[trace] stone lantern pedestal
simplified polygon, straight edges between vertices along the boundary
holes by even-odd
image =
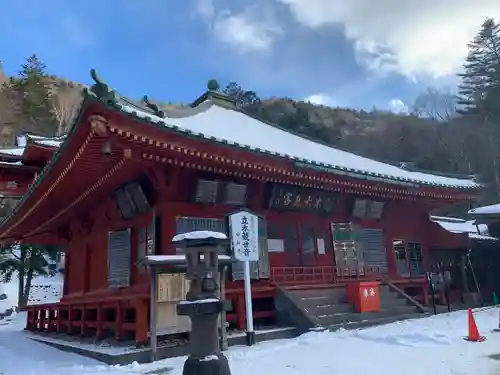
[[[218,323],[218,316],[226,307],[224,302],[217,298],[218,282],[219,278],[218,271],[219,250],[228,245],[227,237],[223,233],[199,231],[175,236],[172,243],[184,249],[187,269],[186,278],[191,281],[190,289],[186,296],[186,300],[179,303],[177,307],[177,314],[189,316],[192,324],[190,337],[191,353],[184,364],[183,375],[231,375],[227,359],[221,351],[219,346]]]

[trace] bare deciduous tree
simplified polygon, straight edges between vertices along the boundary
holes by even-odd
[[[456,116],[456,97],[449,88],[441,88],[441,89],[429,87],[417,97],[410,109],[411,113],[418,116],[430,118],[437,121],[449,121]]]
[[[81,93],[79,89],[65,85],[63,85],[57,89],[52,102],[52,111],[54,116],[57,121],[57,134],[58,136],[66,133],[77,115],[82,101]]]
[[[12,144],[13,139],[14,135],[14,129],[13,125],[14,119],[15,114],[13,109],[13,105],[3,90],[7,90],[0,87],[0,145],[4,145],[3,146]]]

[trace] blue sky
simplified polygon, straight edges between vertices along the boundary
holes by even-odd
[[[417,94],[429,86],[454,85],[466,48],[467,41],[471,39],[486,16],[500,16],[500,1],[479,0],[473,4],[464,0],[453,0],[454,7],[441,6],[452,0],[408,2],[403,6],[401,1],[335,0],[94,0],[77,1],[57,0],[3,0],[0,22],[0,58],[7,74],[14,74],[27,56],[35,52],[46,63],[49,72],[76,81],[86,83],[90,82],[89,70],[94,67],[102,78],[124,95],[137,98],[145,94],[160,101],[189,102],[204,91],[208,79],[215,78],[222,84],[233,80],[265,97],[272,96],[286,96],[298,99],[310,98],[325,104],[369,109],[373,107],[386,108],[399,101],[409,104]]]

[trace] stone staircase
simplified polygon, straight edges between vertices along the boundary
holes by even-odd
[[[387,285],[382,284],[379,288],[381,310],[377,312],[371,312],[359,313],[355,312],[353,306],[347,302],[346,287],[305,290],[287,290],[283,288],[278,288],[275,300],[275,305],[280,323],[295,325],[302,333],[314,329],[331,329],[344,328],[351,329],[392,322],[406,319],[422,317],[428,314],[401,293],[392,289]]]

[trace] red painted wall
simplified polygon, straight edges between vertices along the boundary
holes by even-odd
[[[420,242],[425,263],[428,258],[428,249],[453,244],[456,238],[436,228],[436,224],[428,222],[429,209],[425,202],[411,201],[391,201],[386,204],[383,219],[379,221],[363,221],[354,219],[344,214],[348,210],[340,209],[338,214],[327,218],[309,213],[286,212],[280,213],[262,208],[262,185],[256,181],[250,181],[248,208],[265,216],[269,222],[298,224],[307,222],[327,235],[324,240],[332,242],[330,222],[347,222],[351,220],[365,228],[379,228],[384,230],[389,270],[394,276],[395,272],[395,257],[392,245],[393,239]],[[108,200],[95,205],[90,214],[94,221],[90,232],[82,229],[78,219],[74,220],[71,227],[74,234],[67,246],[67,259],[66,263],[67,283],[65,290],[65,299],[84,294],[116,293],[107,288],[107,231],[132,227],[147,227],[153,215],[145,215],[129,223],[119,222],[114,204]],[[179,216],[215,218],[222,218],[236,208],[222,205],[206,205],[187,203],[189,188],[195,178],[193,170],[183,169],[170,174],[169,186],[155,207],[156,214],[162,216],[163,247],[156,250],[160,254],[174,253],[174,249],[169,242],[175,234],[175,218]],[[148,277],[146,273],[140,273],[137,264],[137,232],[132,231],[131,285],[129,290],[148,287]],[[287,253],[270,252],[269,256],[270,266],[290,265],[286,258]],[[317,265],[334,265],[334,258],[331,252],[320,256],[317,252],[315,256]]]

